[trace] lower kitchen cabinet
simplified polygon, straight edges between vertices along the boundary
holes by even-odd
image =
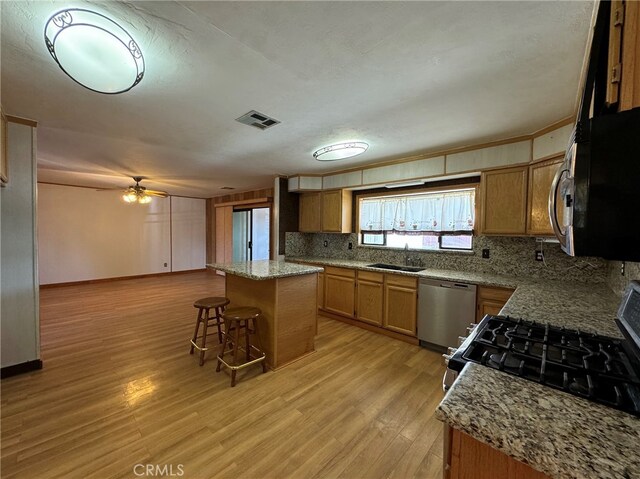
[[[324,297],[325,297],[324,280],[325,275],[324,273],[320,273],[318,274],[317,297],[317,302],[318,308],[323,309],[324,309],[325,302]]]
[[[384,279],[383,273],[379,273],[364,271],[358,271],[356,289],[356,319],[374,325],[381,326],[383,322]]]
[[[331,267],[326,267],[324,279],[324,309],[333,313],[350,317],[354,317],[355,313],[355,287],[356,283],[355,276],[355,270]]]
[[[392,331],[413,336],[416,336],[417,310],[417,278],[399,275],[389,274],[385,274],[384,295],[384,307],[383,326]]]
[[[449,479],[550,479],[546,475],[488,445],[483,443],[456,429],[445,426],[448,438],[445,437],[445,469],[444,478]]]
[[[504,306],[513,293],[513,289],[479,286],[477,292],[477,311],[476,322],[480,322],[485,315],[497,315]]]

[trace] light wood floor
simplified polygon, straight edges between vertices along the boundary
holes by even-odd
[[[431,415],[442,397],[441,382],[443,371],[438,354],[329,319],[320,318],[316,353],[277,372],[260,373],[260,367],[251,368],[232,390],[227,373],[216,373],[212,350],[202,368],[188,351],[196,314],[191,302],[206,295],[222,295],[224,287],[223,279],[206,272],[41,290],[41,327],[43,370],[1,381],[1,478],[81,478],[134,477],[135,464],[172,465],[174,475],[184,470],[183,478],[440,478],[442,463],[442,425]]]

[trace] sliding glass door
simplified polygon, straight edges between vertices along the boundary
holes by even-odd
[[[238,210],[233,212],[233,262],[269,259],[270,249],[270,208],[267,207]]]

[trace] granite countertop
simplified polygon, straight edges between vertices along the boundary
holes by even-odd
[[[637,450],[640,443],[640,419],[617,410],[473,363],[468,363],[435,412],[437,418],[483,442],[554,478],[563,479],[620,479],[640,478],[640,457]]]
[[[436,415],[442,421],[554,478],[591,479],[640,478],[640,458],[636,453],[640,442],[640,419],[624,412],[582,399],[576,396],[473,363],[468,363],[437,409]],[[620,298],[605,285],[513,277],[462,271],[426,269],[417,273],[399,272],[369,267],[365,262],[311,258],[287,259],[323,265],[367,270],[470,283],[488,286],[515,288],[514,292],[500,314],[621,338],[621,334],[614,320]]]
[[[469,283],[485,286],[515,289],[514,293],[501,311],[502,314],[573,329],[622,338],[621,334],[614,320],[620,298],[604,284],[578,283],[567,283],[562,281],[514,277],[464,271],[426,268],[416,273],[369,267],[369,263],[360,261],[317,258],[287,258],[287,260],[329,266],[341,267],[426,278]]]
[[[226,263],[220,263],[206,264],[207,268],[222,271],[226,273],[235,275],[255,280],[266,280],[322,272],[323,268],[319,267],[285,262],[283,261],[259,260],[255,261]]]

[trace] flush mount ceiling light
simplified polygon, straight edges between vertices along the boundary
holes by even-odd
[[[46,45],[52,57],[64,72],[75,81],[89,90],[106,94],[117,94],[125,92],[137,85],[143,78],[145,70],[144,58],[138,45],[134,40],[122,27],[112,20],[100,14],[84,9],[66,9],[56,13],[47,22],[44,33]]]
[[[314,152],[313,157],[319,161],[333,161],[352,157],[363,153],[368,149],[369,145],[364,142],[355,141],[353,142],[348,142],[340,143],[324,147]]]

